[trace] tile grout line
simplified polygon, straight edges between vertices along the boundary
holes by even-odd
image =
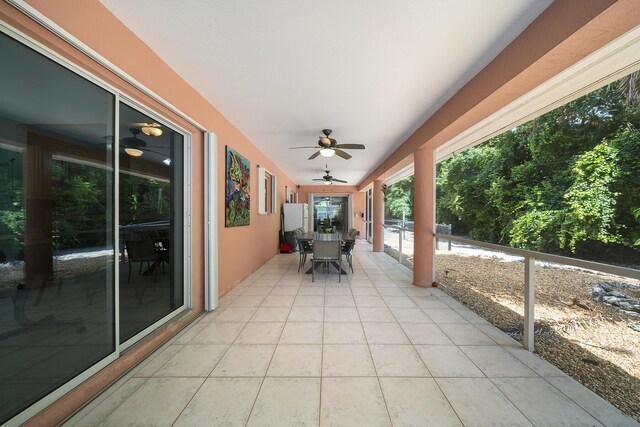
[[[223,353],[216,363],[215,362],[213,366],[198,388],[185,405],[170,426],[174,426],[175,424],[180,418],[186,409],[193,400],[197,394],[210,377],[213,372],[220,362],[228,352],[232,346],[247,326],[249,322],[247,321],[243,327],[238,333],[232,342]],[[209,324],[214,323],[210,321]],[[226,322],[229,323],[235,323],[233,322]],[[224,323],[223,321],[219,323]]]
[[[320,372],[320,387],[319,392],[318,415],[318,426],[322,425],[321,424],[322,416],[322,389],[324,380],[323,373],[324,351],[324,339],[326,323],[325,320],[326,296],[326,282],[325,284],[323,296],[323,304],[322,311],[323,315],[322,319],[323,321],[322,326],[321,349]]]
[[[135,374],[142,369],[148,363],[159,357],[162,352],[166,350],[183,335],[193,328],[194,324],[186,327],[176,335],[163,344],[144,360],[147,362],[141,366],[136,366],[117,381],[123,380],[123,383],[114,390],[92,408],[73,425],[77,425],[79,423],[96,409],[97,406],[103,402],[110,396],[118,390],[132,378],[141,378],[145,379],[141,383],[128,397],[123,400],[101,420],[99,424],[101,425],[123,404],[144,385],[149,381],[153,374],[147,377],[135,377]],[[146,360],[149,357],[154,354],[156,355],[149,360]]]
[[[378,373],[371,351],[370,347],[369,340],[363,327],[362,327],[365,340],[369,353],[377,381],[386,411],[389,422],[389,425],[393,426],[393,422],[391,418],[390,413],[386,399]],[[362,326],[362,320],[360,315],[359,309],[356,304],[356,312],[358,313],[358,317]],[[377,289],[375,291],[379,293]]]
[[[248,413],[247,418],[245,422],[245,427],[248,425],[254,410],[261,391],[267,376],[270,367],[272,363],[280,341],[287,323],[288,318],[292,310],[295,299],[299,293],[301,285],[299,285],[297,291],[289,308],[289,312],[283,326],[277,341],[276,342],[274,349],[269,362],[263,376],[259,387],[252,405]],[[280,278],[276,284],[283,278],[286,273]]]

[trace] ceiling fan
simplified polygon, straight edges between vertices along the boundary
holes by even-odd
[[[326,185],[332,185],[334,181],[335,182],[343,183],[347,183],[347,181],[337,179],[330,175],[330,171],[329,170],[325,170],[326,174],[321,178],[315,179],[312,180],[315,181],[322,181]]]
[[[324,157],[332,157],[334,154],[346,160],[350,159],[353,156],[342,150],[347,149],[365,149],[364,144],[338,144],[336,140],[329,137],[332,132],[332,129],[323,129],[322,131],[324,135],[319,137],[318,146],[292,147],[289,149],[304,149],[311,148],[316,149],[319,147],[321,148],[307,159],[311,160],[321,155]]]

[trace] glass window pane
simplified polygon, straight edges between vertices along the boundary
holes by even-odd
[[[4,35],[0,35],[0,186],[0,365],[0,424],[115,351],[114,297],[113,170],[114,96]]]
[[[120,112],[120,136],[119,207],[121,255],[120,284],[120,341],[124,342],[173,311],[183,305],[183,142],[183,136],[144,114],[122,103],[119,108]]]

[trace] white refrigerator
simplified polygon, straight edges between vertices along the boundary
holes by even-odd
[[[298,228],[302,227],[306,233],[309,231],[309,223],[308,216],[309,212],[307,203],[286,203],[283,205],[284,221],[284,232],[292,231]]]

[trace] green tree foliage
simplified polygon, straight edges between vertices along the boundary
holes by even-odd
[[[479,240],[554,253],[576,253],[593,251],[594,247],[616,245],[632,248],[640,236],[640,224],[634,219],[634,211],[640,204],[640,116],[637,105],[629,103],[619,83],[613,83],[515,128],[439,164],[437,168],[437,221],[453,224],[453,231]]]
[[[412,175],[388,187],[384,194],[385,214],[386,218],[402,219],[404,213],[405,220],[413,220],[414,196],[414,179]]]

